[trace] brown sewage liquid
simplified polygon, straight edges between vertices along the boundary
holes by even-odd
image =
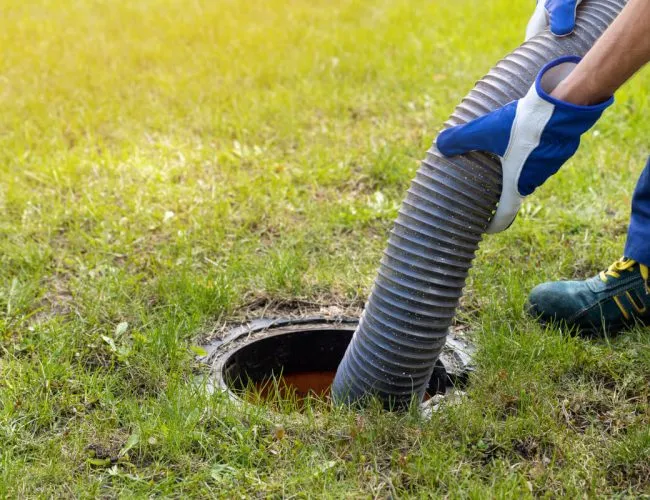
[[[304,402],[309,396],[321,399],[328,399],[331,392],[331,386],[335,377],[336,371],[315,371],[311,372],[305,372],[289,373],[279,377],[268,377],[259,382],[254,383],[255,393],[260,399],[265,400],[277,398],[286,399],[295,397],[299,403]],[[431,396],[426,392],[423,401],[427,401]]]
[[[270,377],[254,384],[256,391],[262,399],[267,399],[279,396],[282,398],[286,398],[295,396],[298,400],[305,400],[308,396],[320,398],[327,398],[336,373],[335,371],[315,371],[313,372],[305,372],[289,373],[282,376],[274,378]]]

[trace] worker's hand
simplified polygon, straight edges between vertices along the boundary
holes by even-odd
[[[501,197],[496,212],[486,232],[495,233],[508,229],[516,216],[524,197],[530,194],[556,172],[577,151],[581,135],[592,127],[607,107],[613,103],[613,97],[600,104],[589,106],[580,106],[564,102],[549,95],[555,88],[573,69],[581,58],[570,56],[557,59],[547,64],[539,73],[534,84],[524,97],[471,122],[444,130],[437,138],[437,146],[440,152],[447,156],[459,155],[474,150],[490,152],[500,156],[503,176]]]
[[[537,0],[537,4],[534,12],[527,26],[526,33],[526,40],[527,40],[550,27],[551,32],[557,36],[565,36],[572,33],[575,25],[576,13],[577,6],[580,4],[581,0]]]

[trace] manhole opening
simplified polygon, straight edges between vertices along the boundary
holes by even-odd
[[[269,331],[268,336],[248,339],[236,348],[224,354],[219,375],[225,386],[234,394],[249,400],[277,400],[277,398],[295,398],[299,403],[310,397],[326,400],[338,366],[352,337],[356,325],[338,326],[301,329],[293,329],[277,332]],[[427,389],[427,397],[445,393],[451,388],[464,385],[467,373],[453,374],[447,371],[442,361],[438,360]]]

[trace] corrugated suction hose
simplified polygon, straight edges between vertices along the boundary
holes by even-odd
[[[369,395],[379,397],[389,409],[403,408],[415,398],[422,399],[436,360],[441,352],[477,248],[498,202],[501,188],[501,167],[497,157],[477,152],[445,159],[437,150],[434,143],[416,174],[394,224],[374,285],[358,327],[339,367],[333,385],[333,396],[337,402],[357,403]],[[444,126],[452,126],[468,122],[525,95],[543,64],[563,55],[584,55],[623,8],[627,0],[585,0],[579,9],[574,34],[559,39],[547,31],[527,41],[495,66],[462,101]]]

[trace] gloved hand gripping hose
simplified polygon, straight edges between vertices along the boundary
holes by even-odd
[[[353,403],[371,395],[379,397],[388,409],[404,408],[415,398],[421,400],[453,319],[473,258],[498,202],[501,189],[501,166],[496,156],[477,152],[446,158],[432,146],[412,182],[391,233],[375,282],[358,327],[337,372],[332,391],[335,401]],[[565,55],[583,56],[623,8],[627,0],[585,0],[579,9],[574,33],[558,39],[548,31],[533,37],[497,64],[463,100],[446,123],[446,127],[466,123],[525,95],[540,69],[549,61]]]

